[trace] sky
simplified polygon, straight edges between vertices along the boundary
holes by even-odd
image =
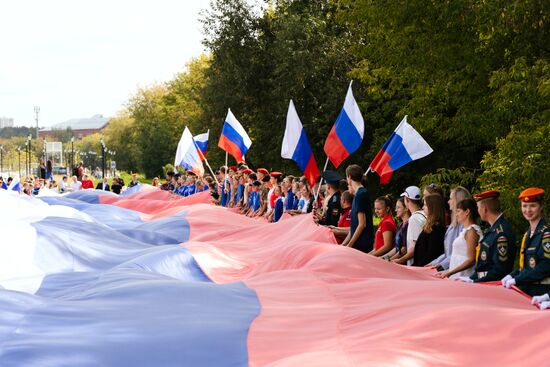
[[[16,1],[0,1],[0,117],[14,118],[15,126],[35,126],[34,106],[40,106],[39,126],[49,126],[74,118],[84,118],[99,114],[110,117],[115,115],[138,89],[159,82],[168,81],[177,73],[185,70],[186,63],[203,52],[201,28],[199,12],[209,7],[209,0],[96,0],[92,1],[58,0],[20,0]]]

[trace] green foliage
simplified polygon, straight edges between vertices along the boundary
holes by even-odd
[[[194,135],[210,130],[210,147],[207,156],[213,168],[224,163],[226,153],[215,147],[229,107],[250,134],[253,144],[246,157],[249,164],[300,175],[295,162],[280,158],[279,152],[284,130],[289,99],[293,99],[319,165],[324,163],[324,141],[342,106],[349,80],[354,79],[354,93],[365,119],[365,138],[363,146],[341,166],[341,171],[350,162],[366,167],[405,114],[434,150],[433,154],[398,170],[383,191],[399,193],[408,185],[442,184],[447,190],[458,183],[474,191],[491,187],[502,188],[504,204],[516,227],[523,223],[514,198],[523,187],[533,185],[548,188],[548,139],[550,88],[549,66],[550,54],[550,2],[537,0],[500,0],[488,1],[460,0],[398,0],[391,2],[376,0],[279,0],[275,1],[213,0],[210,9],[203,14],[204,45],[208,53],[190,62],[184,71],[165,83],[140,89],[104,132],[107,145],[117,151],[117,164],[123,169],[140,171],[151,177],[166,172],[167,164],[172,162],[182,130],[187,125]],[[369,187],[380,193],[377,174],[370,174]]]
[[[530,66],[525,57],[516,60],[511,67],[501,70],[493,75],[491,85],[495,92],[494,104],[501,112],[502,116],[513,121],[513,126],[511,130],[505,137],[498,139],[495,150],[486,153],[481,162],[484,172],[479,178],[478,183],[481,189],[500,189],[503,206],[507,215],[511,220],[516,229],[522,228],[526,225],[519,210],[518,194],[527,187],[541,187],[550,192],[550,126],[550,63],[545,60],[539,60]]]
[[[465,187],[471,191],[474,190],[476,182],[476,172],[463,167],[455,169],[449,169],[443,168],[437,169],[435,173],[430,173],[423,176],[420,181],[420,187],[425,187],[433,183],[436,184],[442,188],[447,196],[454,187],[459,186]]]
[[[112,118],[107,126],[103,131],[105,138],[105,143],[108,149],[116,153],[113,158],[116,162],[117,168],[129,171],[134,171],[138,170],[138,159],[140,148],[136,141],[136,130],[134,121],[129,115],[127,111],[124,111],[119,113],[116,117]]]
[[[174,172],[174,166],[170,163],[163,166],[163,173],[165,178],[167,174],[169,172]]]
[[[0,138],[22,137],[28,136],[30,132],[34,138],[36,130],[32,128],[26,127],[6,127],[0,129]]]

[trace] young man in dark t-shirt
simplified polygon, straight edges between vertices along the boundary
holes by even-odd
[[[342,244],[367,253],[373,249],[374,237],[372,215],[372,208],[369,196],[366,188],[362,186],[363,171],[361,167],[357,165],[349,165],[346,170],[346,176],[349,186],[349,190],[354,196],[352,206],[350,228],[350,232]]]

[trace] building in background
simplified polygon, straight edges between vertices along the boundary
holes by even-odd
[[[109,121],[109,118],[99,115],[95,115],[89,118],[73,119],[53,125],[53,126],[41,129],[39,132],[39,138],[47,138],[53,136],[55,131],[64,130],[71,128],[76,139],[81,139],[86,136],[99,132],[106,127]]]
[[[0,118],[0,128],[10,127],[14,127],[14,120],[13,118],[1,117]]]

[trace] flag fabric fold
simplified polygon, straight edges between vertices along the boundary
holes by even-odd
[[[196,144],[197,148],[200,152],[199,156],[200,156],[201,160],[204,160],[207,150],[208,146],[209,134],[209,130],[205,133],[204,133],[194,136],[194,140]]]
[[[352,86],[352,81],[350,83],[343,107],[324,144],[324,150],[327,156],[336,168],[350,155],[359,148],[362,142],[364,134],[364,120],[362,116],[357,103],[353,95]]]
[[[20,181],[20,176],[18,175],[16,175],[13,179],[9,186],[8,186],[7,190],[10,190],[19,192],[21,188]]]
[[[179,166],[184,167],[184,168],[193,172],[199,176],[204,176],[204,167],[200,156],[194,141],[191,133],[187,127],[186,127],[179,142],[174,163],[174,167]]]
[[[423,138],[407,121],[406,115],[401,122],[386,142],[370,164],[369,168],[380,176],[380,182],[383,186],[388,183],[394,171],[407,164],[413,161],[424,157],[432,153],[433,149],[429,145]]]
[[[245,155],[252,143],[248,135],[241,124],[229,109],[222,130],[218,145],[222,149],[234,157],[237,162],[245,162]]]
[[[292,100],[290,100],[287,116],[286,125],[281,151],[282,158],[291,159],[296,162],[308,180],[312,188],[316,179],[320,174],[312,151],[308,141],[307,137]]]

